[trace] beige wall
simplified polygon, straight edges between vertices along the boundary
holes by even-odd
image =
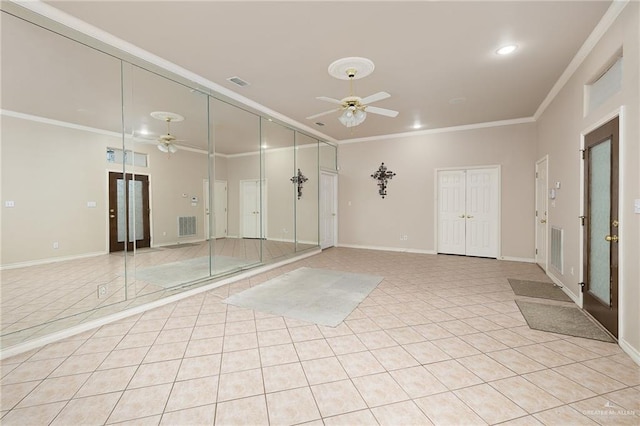
[[[122,171],[122,166],[106,162],[106,147],[120,147],[122,138],[22,119],[3,116],[2,123],[2,266],[20,263],[108,252],[108,171]],[[173,244],[184,241],[204,239],[203,180],[207,178],[207,158],[205,154],[181,150],[170,156],[157,150],[153,144],[137,143],[126,148],[139,152],[148,153],[149,168],[131,168],[126,171],[150,175],[151,227],[152,245]],[[196,216],[198,233],[195,237],[178,238],[177,216]],[[4,208],[4,201],[14,201],[16,207]],[[191,206],[191,196],[199,197],[197,205]],[[96,207],[86,207],[89,201],[96,202]],[[59,249],[53,249],[53,242],[58,242]]]
[[[2,162],[1,166],[2,184],[2,246],[1,261],[3,265],[106,251],[107,215],[107,198],[106,147],[117,142],[116,138],[9,117],[2,116]],[[15,207],[9,209],[3,205],[7,201],[15,201]],[[87,201],[96,201],[97,208],[87,208]],[[53,242],[58,242],[59,248],[53,249]]]
[[[434,246],[435,170],[439,168],[462,168],[489,165],[501,165],[501,257],[531,260],[534,256],[534,200],[533,196],[536,134],[535,123],[525,123],[488,128],[411,136],[380,140],[341,144],[339,148],[339,244],[433,252]],[[370,175],[377,170],[382,162],[398,175],[389,181],[387,198],[383,199],[378,195],[376,182]],[[400,241],[400,235],[407,235],[407,241]]]
[[[578,217],[582,212],[580,157],[581,135],[588,132],[608,118],[623,105],[624,109],[620,131],[620,243],[620,292],[619,297],[622,319],[619,332],[622,346],[629,344],[636,353],[636,359],[640,359],[640,267],[640,215],[633,213],[633,199],[640,199],[640,114],[639,103],[640,3],[631,1],[537,122],[539,135],[537,158],[549,154],[549,182],[561,181],[562,187],[558,192],[555,207],[549,207],[549,223],[565,229],[564,261],[565,268],[564,275],[550,268],[548,272],[561,282],[576,296],[580,295],[579,282],[581,281],[580,236],[582,229]],[[586,117],[583,116],[583,85],[592,81],[621,47],[624,53],[622,90]]]

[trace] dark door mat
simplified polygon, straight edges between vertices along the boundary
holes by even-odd
[[[576,306],[569,306],[529,302],[521,300],[515,301],[524,317],[530,328],[538,330],[608,342],[614,342],[610,335],[598,324],[587,316],[581,309]]]
[[[513,279],[509,278],[508,280],[515,294],[521,296],[555,300],[572,302],[572,299],[557,286],[552,283]]]

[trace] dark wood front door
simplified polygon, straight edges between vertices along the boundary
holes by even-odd
[[[149,192],[149,183],[148,176],[109,172],[109,233],[110,237],[109,252],[115,252],[124,250],[126,244],[127,250],[134,250],[134,244],[136,248],[150,247]]]
[[[619,119],[615,118],[597,129],[586,135],[585,140],[584,231],[584,288],[583,307],[614,336],[618,336],[618,208]]]

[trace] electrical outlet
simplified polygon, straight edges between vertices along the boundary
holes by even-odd
[[[100,298],[106,296],[107,292],[107,285],[105,284],[99,284],[97,287],[97,297]]]
[[[59,247],[59,242],[55,241],[57,242],[53,242],[53,249],[58,249]]]

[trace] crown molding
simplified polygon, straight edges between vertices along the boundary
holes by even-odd
[[[563,73],[554,85],[536,111],[533,117],[537,121],[559,93],[593,49],[598,42],[602,37],[606,33],[622,11],[628,4],[631,0],[613,0],[610,6],[594,29],[573,58]]]

